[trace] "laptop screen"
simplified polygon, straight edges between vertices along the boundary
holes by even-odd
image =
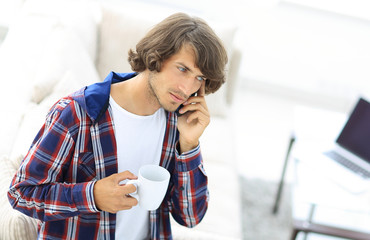
[[[337,139],[336,142],[342,147],[370,163],[370,103],[365,100],[360,98],[352,112],[348,120]]]

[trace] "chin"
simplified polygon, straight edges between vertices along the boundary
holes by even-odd
[[[169,112],[174,112],[178,109],[180,105],[176,104],[175,106],[175,104],[171,104],[166,106],[167,105],[162,105],[161,103],[161,107],[165,110]]]
[[[176,111],[178,107],[174,107],[168,108],[163,107],[166,111],[171,112],[175,112]]]

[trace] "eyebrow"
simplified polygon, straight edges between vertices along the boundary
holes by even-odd
[[[180,65],[190,72],[192,73],[195,71],[192,70],[183,63],[181,62],[175,62]],[[202,74],[198,75],[196,75],[203,78],[207,78]]]

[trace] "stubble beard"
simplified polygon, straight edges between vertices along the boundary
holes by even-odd
[[[148,87],[149,93],[148,97],[150,102],[154,102],[162,108],[167,111],[172,112],[176,110],[177,108],[177,106],[173,105],[172,109],[164,105],[161,101],[158,93],[158,89],[156,84],[155,83],[157,79],[156,74],[152,72],[150,72],[148,78]]]

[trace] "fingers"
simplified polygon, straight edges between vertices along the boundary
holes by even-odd
[[[124,171],[126,172],[117,173],[102,179],[96,182],[93,190],[95,203],[98,209],[109,212],[114,213],[120,210],[130,209],[137,204],[137,200],[127,194],[136,192],[136,188],[133,184],[119,185],[120,181],[128,179],[136,179],[137,177],[129,171]]]
[[[206,128],[210,122],[210,118],[209,116],[204,114],[203,112],[199,111],[196,111],[192,112],[188,115],[186,121],[188,122],[186,123],[191,123],[192,121],[197,120],[200,124],[205,126]]]
[[[131,184],[126,184],[128,185],[124,185],[118,186],[119,190],[115,195],[116,201],[115,211],[123,210],[127,210],[132,208],[132,207],[137,205],[138,203],[137,199],[129,195],[130,193],[134,193],[136,190],[136,189],[135,185]]]
[[[131,193],[137,192],[136,191],[137,189],[135,185],[133,184],[125,184],[127,185],[120,186],[120,187],[122,191],[119,195],[119,198],[124,198],[120,202],[119,210],[127,210],[132,208],[132,207],[137,205],[138,203],[137,199],[129,195]]]
[[[195,104],[189,104],[184,106],[180,111],[181,115],[182,113],[185,118],[186,116],[186,122],[189,123],[197,119],[200,124],[206,127],[210,122],[210,115],[208,111],[202,104],[198,103],[193,103]]]
[[[185,106],[181,109],[180,113],[183,114],[187,113],[188,112],[190,113],[195,112],[199,112],[203,114],[204,116],[209,117],[210,117],[210,115],[207,109],[206,109],[200,104],[192,104]]]
[[[120,192],[118,193],[125,195],[130,193],[134,193],[136,191],[136,187],[134,184],[130,184],[120,185],[120,182],[124,180],[131,179],[129,180],[137,179],[137,176],[132,173],[129,171],[125,171],[120,173],[115,174],[115,182],[118,183],[120,190]]]
[[[113,176],[115,180],[114,181],[119,184],[119,182],[124,181],[122,180],[133,179],[137,179],[137,176],[132,173],[129,171],[125,171],[123,172],[122,172],[112,175]]]
[[[137,199],[129,195],[124,195],[123,197],[124,201],[122,203],[122,207],[121,205],[120,210],[125,210],[130,209],[138,204],[138,203]]]
[[[209,116],[210,116],[207,105],[205,101],[204,97],[191,97],[184,103],[182,108],[178,111],[182,114],[183,114],[189,111],[201,111],[204,115]]]
[[[134,197],[127,195],[123,195],[109,201],[109,205],[107,204],[106,208],[101,210],[103,210],[112,213],[116,213],[119,211],[124,210],[128,210],[137,205],[138,203],[137,199],[134,198]]]
[[[121,193],[125,195],[128,194],[136,192],[137,190],[136,186],[133,184],[128,184],[120,186],[121,190]]]

